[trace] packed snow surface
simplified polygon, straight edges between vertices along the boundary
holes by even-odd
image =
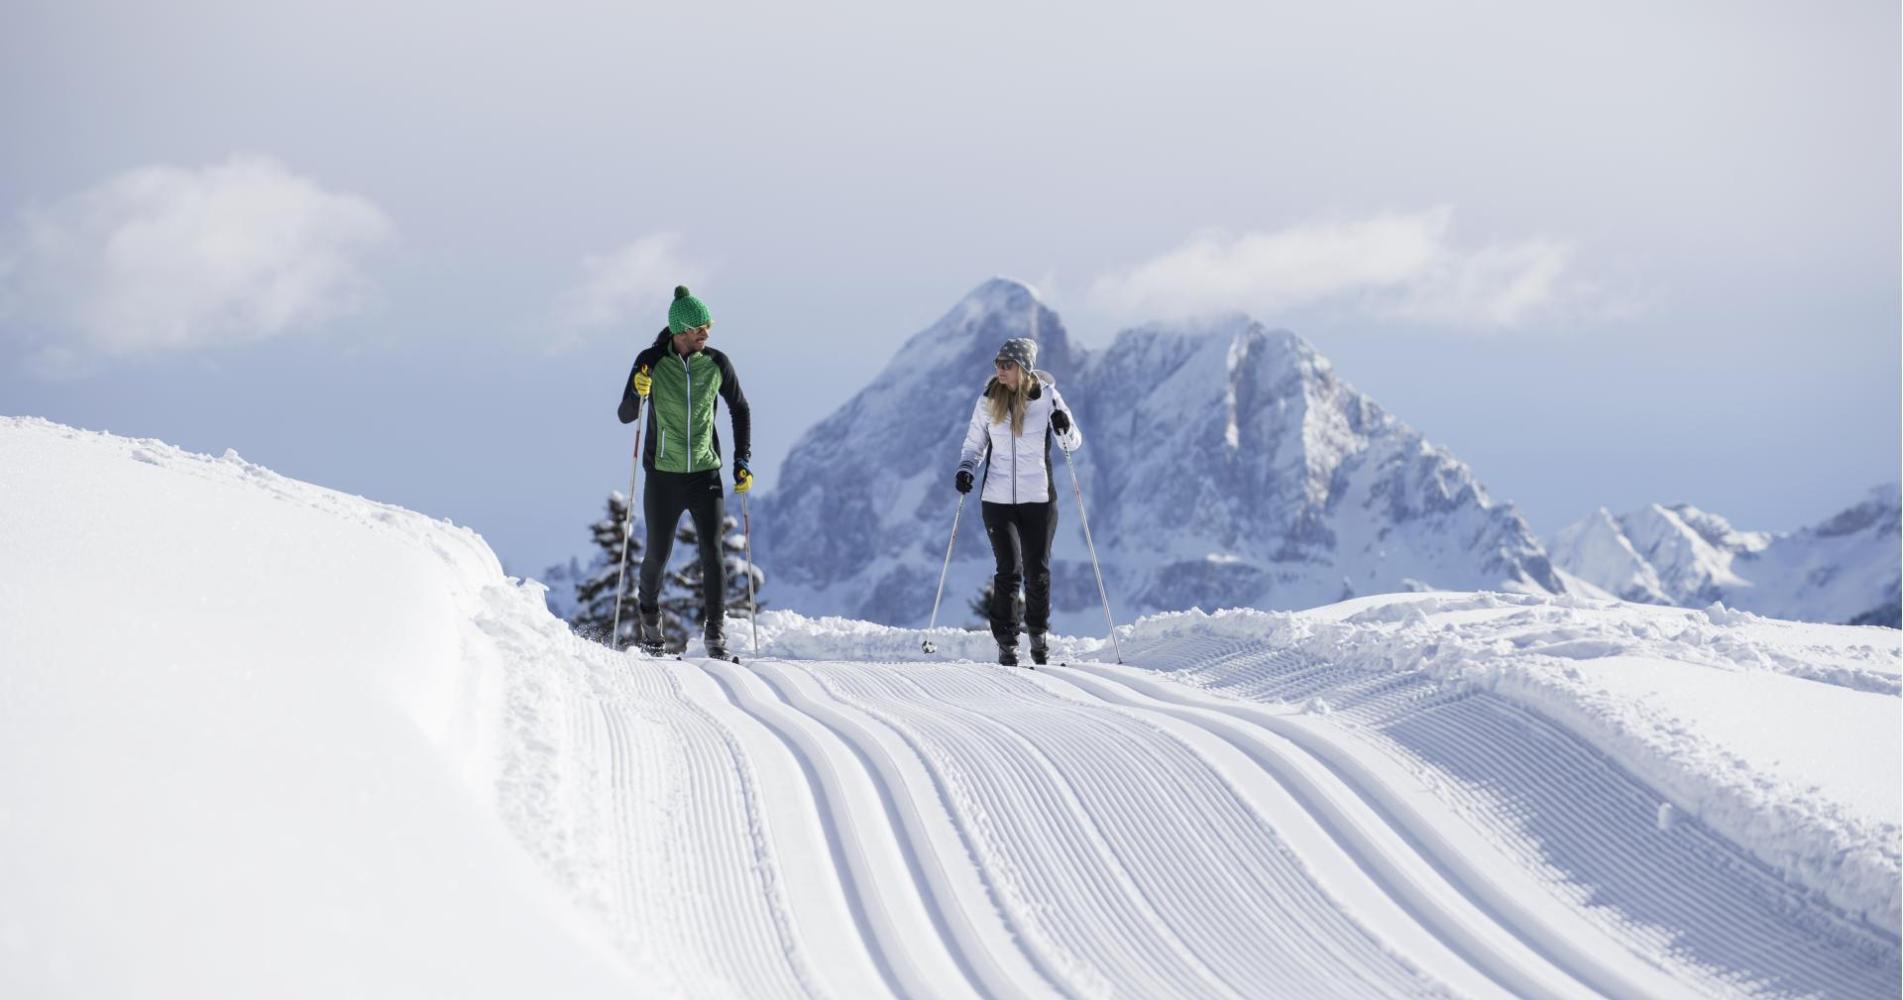
[[[29,419],[0,419],[0,996],[1898,996],[1899,648],[1895,630],[1778,622],[1716,606],[1697,611],[1534,594],[1417,593],[1358,599],[1305,612],[1187,612],[1143,619],[1108,637],[1055,638],[1053,664],[1037,671],[997,668],[985,635],[770,613],[729,628],[745,663],[637,658],[580,641],[545,610],[541,585],[507,578],[480,537],[442,521],[279,477],[230,453],[220,459]]]

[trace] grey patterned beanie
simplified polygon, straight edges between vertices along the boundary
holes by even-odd
[[[1000,349],[996,361],[1011,361],[1027,372],[1035,369],[1038,346],[1036,342],[1027,338],[1013,338],[1005,342]]]

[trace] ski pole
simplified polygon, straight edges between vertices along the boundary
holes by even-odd
[[[752,655],[757,658],[758,654],[757,615],[758,611],[755,595],[753,574],[754,566],[751,554],[751,542],[750,513],[748,509],[748,493],[740,492],[743,514],[743,534],[745,546],[747,584],[748,588],[749,615],[752,634]]]
[[[1096,551],[1092,539],[1080,485],[1069,449],[1059,449],[1063,451],[1073,482],[1073,489],[1078,503],[1083,530],[1090,553],[1097,582],[1102,600],[1111,640],[1118,664],[1122,663],[1119,644],[1117,639],[1115,626]]]
[[[961,492],[955,512],[953,525],[941,574],[928,627],[928,632],[935,627],[936,616],[938,612],[944,585],[956,537],[958,525],[966,495]],[[927,654],[935,653],[935,645],[928,638],[922,642],[922,651]]]
[[[641,457],[641,419],[637,405],[636,431],[624,529],[624,540],[618,569],[613,624],[610,639],[610,647],[619,649],[619,619],[625,582],[628,549],[631,538],[636,484]]]

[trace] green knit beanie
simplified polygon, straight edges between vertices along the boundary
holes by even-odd
[[[676,287],[668,315],[670,333],[679,334],[698,327],[711,324],[711,315],[705,304],[699,299],[691,295],[688,288],[684,285]]]

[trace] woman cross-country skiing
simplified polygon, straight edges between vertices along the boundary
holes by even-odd
[[[988,463],[981,492],[983,522],[997,562],[988,615],[1002,665],[1018,666],[1019,586],[1024,585],[1023,618],[1031,634],[1030,650],[1034,663],[1045,664],[1050,610],[1050,550],[1057,523],[1058,505],[1050,459],[1052,441],[1069,453],[1081,446],[1082,436],[1049,374],[1035,369],[1037,344],[1028,338],[1014,338],[1002,345],[994,363],[996,372],[975,404],[962,449],[954,486],[962,494],[970,492],[980,462]]]

